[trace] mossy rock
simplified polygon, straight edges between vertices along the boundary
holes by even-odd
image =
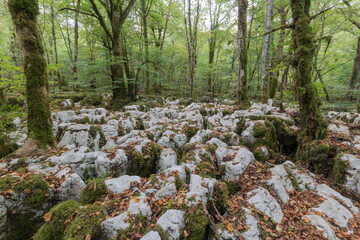
[[[16,151],[19,147],[15,142],[11,142],[8,138],[4,136],[0,136],[0,158],[6,157],[8,155]]]
[[[325,176],[329,173],[333,163],[331,160],[330,154],[331,146],[324,140],[319,140],[308,143],[304,140],[298,149],[296,154],[296,158],[300,164],[304,166],[308,166],[308,168],[311,172]]]
[[[91,204],[95,202],[96,201],[100,200],[101,196],[107,194],[107,189],[104,179],[96,178],[88,182],[86,186],[82,191],[80,197],[80,202],[82,205]]]
[[[5,175],[0,178],[0,189],[1,191],[5,191],[9,189],[11,189],[12,185],[19,181],[19,178],[17,178],[13,176],[9,175]]]
[[[267,148],[264,146],[258,146],[257,148],[253,150],[253,153],[256,160],[262,162],[266,162],[268,160],[269,156],[268,157],[262,149],[263,148]]]
[[[229,193],[227,184],[225,182],[219,181],[218,181],[215,187],[214,195],[214,199],[215,205],[220,214],[224,214],[227,210],[228,204],[227,206],[227,201],[229,197]],[[214,212],[214,210],[212,204],[210,204],[210,212]]]
[[[81,105],[84,106],[98,106],[102,104],[103,97],[101,95],[95,94],[91,94],[90,96],[87,96],[81,101]]]
[[[198,205],[189,209],[189,210],[185,215],[185,219],[187,219],[186,228],[189,235],[187,239],[193,240],[197,240],[202,239],[205,237],[206,231],[208,224],[208,218],[205,213],[203,209],[202,205]]]
[[[336,154],[334,166],[331,174],[331,178],[335,180],[334,181],[340,184],[345,184],[346,182],[346,178],[348,166],[348,162],[341,159],[341,158],[344,154],[342,153]]]
[[[11,165],[10,169],[13,171],[18,171],[18,169],[22,169],[27,167],[29,165],[26,163],[26,159],[22,158],[21,158],[19,159],[18,159],[16,163],[12,165]]]
[[[142,148],[142,153],[140,153],[134,150],[132,153],[130,157],[130,174],[132,175],[136,175],[142,177],[150,177],[150,175],[156,172],[156,165],[160,156],[160,146],[153,142],[151,142]]]
[[[99,133],[100,138],[99,141],[99,148],[102,148],[106,143],[106,139],[104,134],[99,126],[92,125],[91,127],[90,125],[89,135],[94,139],[96,138]]]
[[[25,193],[25,205],[33,208],[40,209],[44,206],[43,205],[48,199],[50,195],[49,186],[49,184],[44,180],[42,175],[28,175],[24,180],[14,187],[15,192],[19,194]]]
[[[226,115],[230,115],[233,114],[234,111],[233,110],[229,108],[225,108],[222,113],[223,113],[224,118]]]
[[[34,240],[61,240],[64,232],[66,228],[65,222],[71,214],[75,212],[79,208],[80,204],[73,200],[68,200],[57,205],[52,208],[45,216],[50,218],[38,231],[34,236]]]
[[[182,130],[182,131],[186,136],[189,141],[193,136],[195,136],[196,135],[199,130],[200,129],[196,126],[192,125],[185,125]]]
[[[7,217],[7,222],[5,226],[6,230],[5,237],[6,240],[15,240],[32,239],[33,236],[40,227],[43,222],[43,221],[42,217],[35,217],[36,213],[33,211],[28,211],[24,212],[18,211],[14,213],[12,213],[8,212]]]
[[[140,214],[138,215],[132,216],[130,217],[128,222],[130,225],[127,229],[120,231],[117,238],[115,239],[121,240],[125,240],[130,239],[135,235],[141,235],[139,236],[145,235],[146,231],[147,233],[148,220],[149,222],[148,218]]]
[[[105,219],[107,212],[105,206],[94,204],[90,205],[87,205],[83,208],[76,211],[76,216],[72,222],[67,226],[62,239],[71,240],[81,240],[85,239],[86,235],[90,234],[92,239],[101,239],[101,224]]]
[[[274,127],[270,122],[264,120],[264,124],[260,122],[256,122],[253,127],[254,135],[253,135],[256,139],[255,143],[251,145],[248,146],[253,149],[261,145],[268,147],[273,150],[277,152],[279,148],[279,145],[277,140],[276,131]]]
[[[202,161],[197,165],[196,172],[198,175],[207,178],[214,178],[215,176],[216,170],[214,164],[214,163],[211,159],[211,157],[209,153],[204,153],[206,154],[202,156]]]

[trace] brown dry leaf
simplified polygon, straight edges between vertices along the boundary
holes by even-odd
[[[43,216],[43,217],[45,221],[45,222],[49,222],[50,221],[52,217],[52,213],[50,212],[46,214]]]
[[[269,219],[267,215],[264,215],[263,218],[265,221],[269,221],[267,220]]]
[[[85,240],[91,240],[91,235],[89,234],[87,234]]]
[[[306,223],[309,223],[309,221],[307,217],[306,216],[303,218]]]
[[[231,232],[233,232],[233,228],[231,224],[228,222],[227,222],[225,226],[226,226],[227,229]]]
[[[98,216],[101,214],[98,210],[95,214]]]
[[[24,191],[26,194],[30,194],[31,192],[31,190],[29,189],[24,189]]]
[[[140,201],[141,200],[137,197],[134,197],[134,203],[139,203]]]
[[[319,216],[322,216],[321,212],[317,211],[314,213]]]
[[[8,194],[13,194],[13,190],[11,189],[9,189],[5,192]]]
[[[189,235],[185,229],[184,231],[184,236],[186,237],[190,236]]]

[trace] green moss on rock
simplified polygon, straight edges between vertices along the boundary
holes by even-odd
[[[148,218],[144,216],[140,215],[130,216],[128,223],[131,225],[128,228],[119,232],[117,239],[122,240],[127,240],[136,235],[140,235],[140,236],[144,235],[147,231],[148,222]]]
[[[346,182],[346,171],[348,167],[348,162],[345,161],[340,158],[344,155],[341,153],[340,153],[336,155],[333,170],[331,175],[335,182],[339,183],[340,184],[345,184]]]
[[[100,200],[101,196],[106,194],[107,192],[107,188],[105,184],[103,179],[96,178],[87,183],[86,187],[82,190],[80,197],[80,202],[82,205],[91,204],[95,202],[96,201]]]
[[[189,141],[199,130],[200,129],[196,126],[192,125],[185,125],[182,130],[182,131],[186,136]]]
[[[131,155],[130,158],[130,174],[132,175],[136,175],[142,177],[148,177],[152,174],[156,172],[156,164],[160,156],[160,146],[153,142],[151,142],[142,148],[142,153],[140,153],[134,150]]]
[[[47,215],[50,219],[42,226],[34,236],[34,240],[61,240],[64,232],[66,228],[65,222],[71,214],[75,212],[79,208],[80,204],[73,200],[69,200],[59,204],[55,206],[49,211]]]
[[[85,239],[86,235],[90,234],[92,239],[100,239],[101,231],[101,224],[105,219],[107,212],[105,206],[94,204],[90,205],[87,205],[83,208],[76,211],[76,216],[72,222],[67,226],[62,239],[71,240],[81,240]]]
[[[205,213],[201,205],[192,208],[185,214],[185,218],[188,220],[186,226],[189,235],[187,239],[194,240],[196,240],[203,239],[206,233],[206,229],[208,225],[208,218]]]
[[[255,148],[261,145],[267,146],[275,151],[278,151],[278,143],[276,133],[276,131],[274,127],[270,122],[264,120],[264,124],[260,122],[256,122],[253,127],[254,135],[255,139],[256,137],[256,141],[254,145],[249,147]]]
[[[7,191],[5,190],[11,189],[12,185],[18,181],[19,181],[19,178],[14,177],[10,175],[5,175],[0,178],[0,190],[3,191]]]
[[[22,193],[26,194],[25,197],[25,204],[30,207],[34,208],[41,209],[43,205],[49,197],[50,193],[49,188],[49,184],[43,179],[42,175],[28,175],[24,180],[14,187],[15,192],[19,194]]]

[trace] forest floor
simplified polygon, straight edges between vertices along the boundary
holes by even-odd
[[[321,167],[297,165],[294,158],[296,152],[299,120],[295,109],[287,108],[284,113],[271,104],[253,103],[249,109],[242,110],[229,101],[218,103],[190,103],[164,100],[126,106],[120,111],[114,111],[75,104],[69,100],[60,102],[59,110],[52,114],[57,147],[45,155],[19,159],[7,158],[0,159],[0,239],[65,239],[140,239],[144,240],[173,239],[360,239],[360,114],[341,112],[329,112],[325,117],[329,123],[327,138],[319,144],[322,148],[310,153],[309,157]],[[11,133],[20,146],[26,138],[26,123],[17,118],[15,122],[17,130]]]

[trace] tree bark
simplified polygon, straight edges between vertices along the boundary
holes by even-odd
[[[299,100],[300,114],[300,122],[301,132],[299,136],[300,141],[296,155],[296,157],[299,161],[304,162],[308,161],[307,157],[311,141],[323,139],[326,136],[327,128],[321,113],[320,110],[320,101],[317,90],[311,79],[312,77],[314,52],[315,54],[315,48],[312,29],[310,25],[310,16],[311,0],[291,0],[291,4],[293,23],[294,27],[293,31],[294,53],[295,55],[293,64],[296,71],[295,79],[296,83],[297,95]]]
[[[351,101],[353,98],[353,93],[359,78],[360,66],[360,36],[358,39],[357,49],[357,53],[355,58],[354,61],[352,73],[350,80],[349,85],[348,91],[345,98],[346,101]]]
[[[54,0],[53,0],[50,8],[51,12],[51,27],[53,42],[55,58],[55,64],[58,65],[58,59],[57,44],[55,28],[55,15],[53,6],[54,4]],[[61,75],[59,69],[57,69],[56,72],[56,76],[59,87],[59,89],[61,89],[63,84],[61,79]]]
[[[262,103],[267,102],[267,101],[269,97],[269,78],[268,67],[269,53],[271,37],[271,34],[265,34],[262,49],[262,64],[261,68],[262,78]],[[265,31],[266,33],[271,31],[272,26],[273,10],[273,6],[274,0],[267,0],[267,11],[266,16]]]
[[[285,29],[281,29],[280,32],[279,40],[277,48],[276,58],[273,64],[272,68],[276,68],[276,70],[271,74],[269,85],[270,85],[269,90],[269,96],[272,100],[275,96],[278,84],[279,72],[279,65],[281,64],[283,56],[284,43],[285,39]],[[285,8],[285,6],[277,8],[278,13],[279,12],[281,20],[281,25],[286,25],[286,19],[288,12]]]
[[[149,4],[147,6],[146,1],[147,0],[141,0],[141,15],[143,30],[144,44],[145,56],[144,60],[145,64],[144,65],[148,67],[144,70],[145,86],[146,86],[145,91],[148,96],[150,93],[150,87],[151,83],[150,80],[149,63],[149,42],[148,37],[147,20],[147,16],[148,16],[152,0],[149,0]]]
[[[37,23],[37,17],[39,14],[39,6],[37,0],[27,0],[25,5],[21,0],[9,0],[8,3],[9,8],[22,48],[24,56],[23,63],[26,82],[27,119],[28,139],[24,146],[18,152],[19,155],[29,155],[41,149],[45,149],[54,143],[52,128],[51,114],[49,102],[49,85],[43,46]]]
[[[187,39],[188,55],[189,71],[190,93],[190,97],[193,99],[195,70],[197,61],[197,38],[198,26],[200,11],[200,4],[199,0],[197,0],[196,13],[195,19],[194,26],[192,26],[191,15],[191,0],[188,0],[187,8],[187,15],[186,12],[186,0],[184,0],[184,13],[185,27]]]
[[[78,24],[79,12],[78,12],[80,9],[80,4],[81,0],[77,0],[77,2],[76,6],[77,12],[75,12],[75,17],[74,36],[74,54],[73,73],[73,79],[74,83],[73,86],[75,93],[78,89],[77,88],[77,83],[76,83],[78,79],[77,74],[78,51],[79,32]]]
[[[248,105],[247,86],[247,59],[248,61],[247,52],[246,42],[247,26],[247,19],[246,21],[247,13],[247,7],[248,5],[247,0],[238,0],[238,34],[237,38],[238,44],[238,74],[237,95],[238,105]]]

